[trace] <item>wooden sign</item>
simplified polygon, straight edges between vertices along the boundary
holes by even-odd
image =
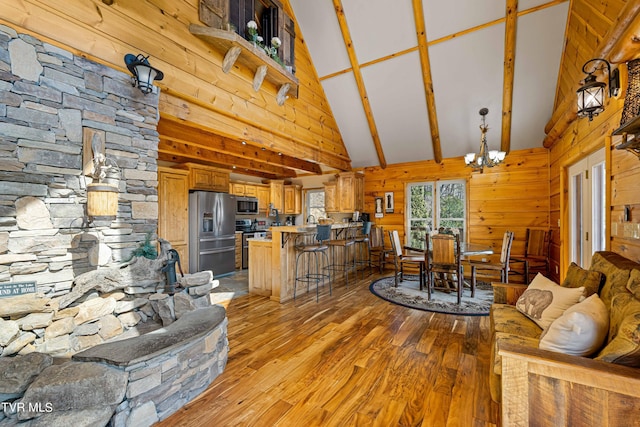
[[[35,281],[31,281],[27,282],[10,282],[0,283],[0,298],[7,297],[22,295],[30,293],[36,293],[37,289]]]

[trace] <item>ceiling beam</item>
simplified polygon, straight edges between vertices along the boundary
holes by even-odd
[[[504,72],[503,83],[502,118],[501,151],[508,153],[510,150],[510,146],[512,115],[513,92],[516,42],[516,34],[517,18],[518,0],[507,0],[506,5],[505,20]]]
[[[422,0],[412,0],[417,39],[424,87],[430,131],[435,163],[442,163],[442,152],[436,110],[429,56],[427,43],[425,23]]]
[[[189,141],[174,140],[161,136],[158,148],[159,152],[167,155],[188,158],[190,162],[199,162],[201,161],[219,163],[223,168],[228,169],[238,168],[260,172],[283,177],[296,177],[295,171],[291,169],[270,165],[266,163],[243,158],[192,145]]]
[[[254,123],[233,114],[234,120],[228,120],[228,116],[211,109],[208,104],[197,99],[177,92],[164,88],[160,94],[163,111],[160,112],[161,120],[165,119],[181,123],[187,123],[192,127],[235,140],[245,139],[252,142],[260,143],[296,158],[303,159],[343,171],[348,171],[352,169],[348,153],[344,154],[324,149],[324,139],[318,139],[311,142],[301,140],[281,131]]]
[[[357,59],[343,9],[341,0],[333,0],[335,10],[339,25],[345,44],[351,65],[365,113],[378,158],[380,167],[384,169],[387,165],[382,147],[371,107]]]
[[[172,140],[186,143],[203,149],[214,150],[235,156],[262,162],[281,167],[297,169],[314,174],[322,174],[322,168],[316,163],[297,158],[274,151],[258,144],[244,143],[228,138],[197,128],[192,127],[182,123],[168,120],[160,120],[158,126],[158,131],[160,136]]]
[[[281,178],[276,175],[257,171],[249,169],[231,168],[231,170],[228,165],[210,161],[199,161],[198,164],[215,167],[221,169],[230,169],[231,172],[258,177],[270,180]],[[169,154],[170,153],[159,152],[158,160],[177,163],[189,163],[193,162],[193,159],[189,157]]]

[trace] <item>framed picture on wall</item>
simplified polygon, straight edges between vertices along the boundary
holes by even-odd
[[[385,212],[388,213],[393,213],[394,211],[394,196],[393,192],[386,192],[384,201],[385,205]]]
[[[383,215],[383,211],[384,199],[381,197],[376,197],[375,200],[375,218],[382,218],[384,214]]]

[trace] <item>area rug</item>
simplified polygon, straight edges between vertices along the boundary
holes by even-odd
[[[484,316],[489,315],[489,310],[493,300],[493,293],[490,283],[478,282],[476,288],[475,297],[471,298],[469,288],[465,287],[461,304],[457,305],[457,293],[453,291],[449,293],[439,290],[434,290],[429,301],[426,290],[420,291],[418,276],[405,276],[404,280],[395,287],[394,276],[379,279],[371,283],[370,290],[373,294],[389,302],[403,306],[420,310],[450,314],[470,316]]]

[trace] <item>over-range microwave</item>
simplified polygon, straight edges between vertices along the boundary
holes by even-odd
[[[254,197],[236,197],[237,208],[236,211],[237,214],[247,214],[245,215],[254,214],[258,214],[258,199]]]

